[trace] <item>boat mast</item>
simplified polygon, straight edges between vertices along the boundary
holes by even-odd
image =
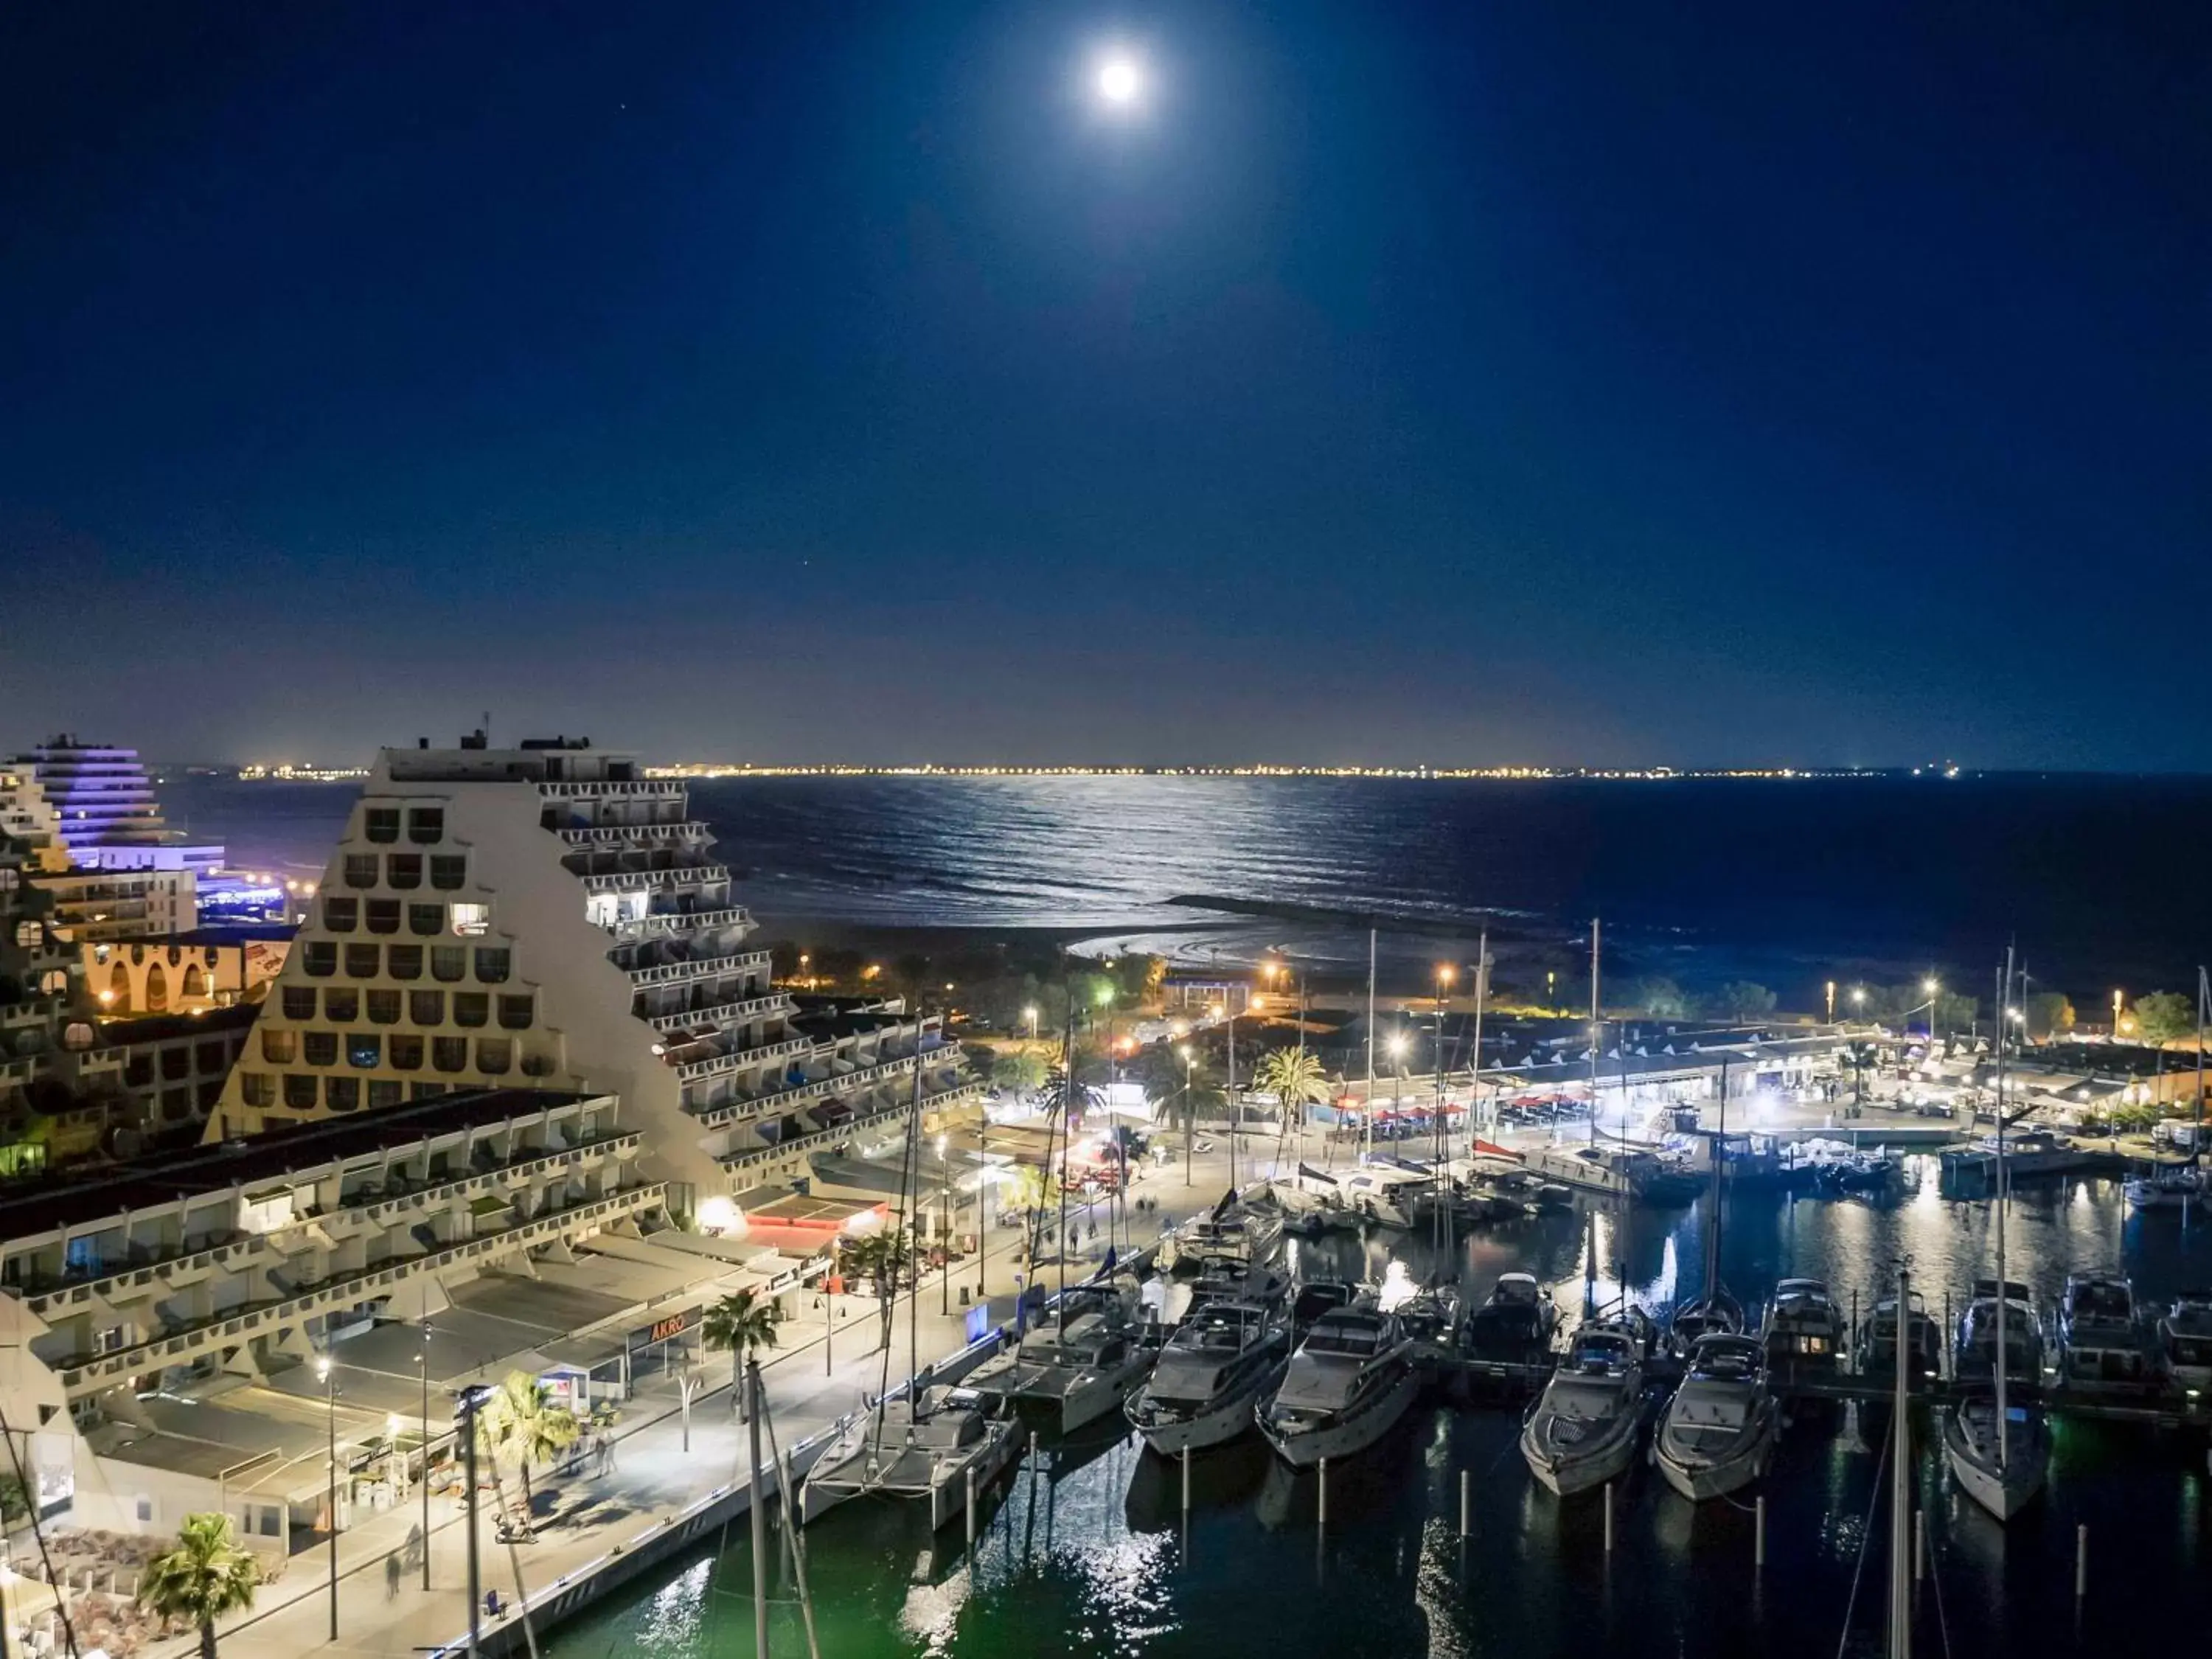
[[[1065,1035],[1063,1092],[1060,1108],[1059,1237],[1055,1252],[1059,1261],[1058,1328],[1064,1332],[1066,1322],[1066,1301],[1067,1257],[1069,1250],[1066,1203],[1067,1200],[1068,1142],[1067,1121],[1076,1100],[1075,988],[1070,978]],[[1048,1140],[1047,1169],[1050,1169]]]
[[[1601,1030],[1600,989],[1600,920],[1593,917],[1590,945],[1591,998],[1590,1002],[1590,1142],[1594,1146],[1597,1139],[1597,1121],[1599,1111],[1599,1071]]]
[[[1366,1085],[1361,1127],[1363,1143],[1371,1133],[1371,1121],[1375,1103],[1375,1048],[1376,1038],[1376,985],[1377,928],[1370,927],[1370,957],[1366,1008],[1365,1079]]]
[[[1480,1075],[1489,960],[1486,948],[1486,927],[1480,930],[1476,969],[1476,997],[1473,1050],[1470,1071],[1470,1121],[1468,1152],[1470,1164],[1475,1154],[1475,1143],[1482,1121],[1480,1110]]]
[[[2007,1321],[2008,1291],[2006,1278],[2006,1170],[2004,1156],[2005,1113],[2004,1103],[2005,1042],[2014,963],[2014,947],[2009,944],[2000,981],[1996,1022],[1997,1043],[1996,1162],[1996,1247],[1997,1271],[1996,1328],[1996,1410],[1997,1423],[1998,1467],[2002,1475],[2008,1463]]]
[[[1910,1318],[1909,1272],[1901,1263],[1898,1272],[1896,1358],[1893,1407],[1890,1565],[1891,1569],[1887,1650],[1888,1659],[1911,1659],[1910,1482],[1908,1472],[1910,1455],[1908,1334]]]
[[[2206,969],[2200,965],[2198,982],[2195,1113],[2196,1134],[2191,1151],[2192,1164],[2202,1158],[2204,1090],[2204,1053],[2207,1018],[2208,988]]]
[[[1435,1054],[1436,1076],[1435,1110],[1432,1125],[1432,1146],[1435,1160],[1432,1179],[1432,1238],[1440,1257],[1449,1248],[1450,1225],[1445,1193],[1444,1163],[1449,1146],[1445,1127],[1446,1100],[1445,1092],[1444,1020],[1447,980],[1444,969],[1439,969],[1437,980]]]
[[[915,1213],[913,1231],[919,1232],[921,1200],[918,1189],[919,1170],[918,1143],[922,1101],[922,1072],[919,1012],[917,1007],[916,1048],[907,1139],[902,1167],[902,1206],[906,1200],[905,1194],[911,1193]],[[909,1368],[908,1400],[910,1417],[918,1417],[921,1401],[915,1384],[920,1370],[918,1353],[918,1316],[921,1271],[918,1251],[913,1253],[914,1283],[909,1293]]]
[[[1711,1214],[1709,1229],[1705,1293],[1710,1318],[1711,1303],[1717,1291],[1723,1199],[1723,1167],[1726,1142],[1726,1113],[1729,1079],[1729,1056],[1724,1051],[1721,1066],[1718,1129],[1711,1147]]]

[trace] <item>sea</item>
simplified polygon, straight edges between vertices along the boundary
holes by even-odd
[[[1695,991],[1746,978],[1776,989],[1785,1009],[1818,1007],[1827,981],[1897,983],[1935,971],[1959,988],[1985,985],[2011,942],[2041,988],[2065,990],[2088,1018],[2115,988],[2188,990],[2212,945],[2212,894],[2197,877],[2212,778],[2039,775],[1497,780],[1055,775],[1012,777],[767,776],[695,783],[692,810],[716,830],[720,858],[742,873],[741,896],[775,937],[854,926],[1077,930],[1102,947],[1153,948],[1184,964],[1245,961],[1274,949],[1341,979],[1363,976],[1370,926],[1387,967],[1471,958],[1486,928],[1510,981],[1516,951],[1530,962],[1571,959],[1601,918],[1607,983],[1662,975]],[[164,783],[164,806],[194,834],[228,842],[234,865],[319,878],[354,794],[354,787],[185,777]]]
[[[1027,1456],[992,1495],[972,1553],[957,1526],[933,1537],[908,1506],[887,1500],[848,1503],[805,1529],[806,1573],[820,1653],[843,1659],[1287,1656],[1512,1659],[1592,1653],[1874,1655],[1882,1652],[1889,1555],[1886,1437],[1844,1407],[1812,1408],[1790,1424],[1757,1491],[1693,1506],[1638,1465],[1618,1491],[1610,1553],[1601,1498],[1555,1499],[1534,1483],[1516,1448],[1522,1409],[1422,1401],[1385,1442],[1331,1470],[1324,1525],[1315,1474],[1292,1475],[1255,1436],[1194,1459],[1192,1513],[1181,1515],[1179,1472],[1115,1423]],[[1948,1484],[1921,1410],[1909,1474],[1927,1517],[1930,1574],[1916,1595],[1916,1639],[1923,1654],[2008,1659],[2106,1652],[2144,1639],[2186,1643],[2212,1612],[2206,1557],[2207,1445],[2203,1432],[2075,1420],[2057,1425],[2046,1492],[2007,1527],[1988,1517]],[[1824,1277],[1847,1306],[1869,1304],[1905,1261],[1938,1319],[1990,1261],[1990,1206],[1941,1199],[1931,1160],[1919,1159],[1908,1193],[1886,1202],[1741,1194],[1730,1198],[1720,1246],[1723,1279],[1754,1309],[1782,1276]],[[1578,1311],[1588,1259],[1625,1261],[1595,1287],[1662,1311],[1700,1280],[1708,1218],[1702,1209],[1620,1214],[1587,1207],[1463,1239],[1445,1261],[1420,1240],[1389,1232],[1290,1247],[1302,1275],[1377,1279],[1449,1270],[1478,1297],[1505,1270],[1532,1270]],[[2212,1279],[2212,1231],[2200,1219],[2130,1213],[2113,1182],[2078,1180],[2021,1186],[2009,1218],[2008,1268],[2053,1308],[2068,1271],[2119,1268],[2152,1305]],[[753,1651],[750,1543],[744,1526],[554,1632],[552,1659],[744,1659]],[[772,1533],[772,1652],[807,1652],[795,1577]],[[2074,1596],[2076,1549],[2087,1527],[2087,1595]],[[1766,1561],[1756,1562],[1757,1495],[1765,1498]],[[1461,1473],[1469,1476],[1471,1527],[1459,1534]]]

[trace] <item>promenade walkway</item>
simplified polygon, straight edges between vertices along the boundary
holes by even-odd
[[[495,1540],[489,1493],[479,1505],[480,1583],[507,1606],[520,1595],[516,1574],[535,1593],[631,1541],[719,1486],[746,1484],[747,1430],[734,1419],[726,1355],[709,1355],[706,1376],[717,1380],[692,1398],[688,1449],[676,1383],[665,1378],[638,1392],[617,1430],[611,1468],[600,1473],[594,1459],[572,1472],[536,1473],[538,1540],[512,1548]],[[386,1659],[435,1648],[465,1635],[467,1627],[465,1510],[459,1498],[433,1498],[429,1590],[418,1565],[406,1565],[410,1534],[421,1525],[419,1501],[362,1520],[339,1537],[335,1642],[326,1546],[293,1557],[284,1577],[264,1588],[253,1610],[219,1627],[223,1659],[295,1659],[312,1651],[335,1659],[354,1654]],[[846,1297],[825,1362],[823,1325],[803,1316],[779,1327],[783,1346],[763,1357],[763,1378],[777,1441],[785,1449],[830,1425],[883,1386],[885,1373],[874,1298]],[[904,1380],[910,1300],[925,1365],[968,1345],[957,1296],[961,1272],[974,1284],[975,1263],[956,1269],[949,1316],[936,1273],[897,1304],[890,1381]],[[1135,1243],[1152,1243],[1161,1228],[1219,1200],[1227,1158],[1219,1152],[1196,1159],[1194,1184],[1186,1188],[1182,1164],[1145,1172],[1134,1194],[1159,1202],[1158,1213],[1132,1216]],[[1012,1320],[1018,1235],[994,1229],[985,1272],[993,1324]],[[150,1649],[155,1659],[187,1659],[198,1648],[189,1637]],[[1097,1254],[1107,1243],[1106,1205],[1076,1215],[1098,1224]],[[1038,1277],[1048,1290],[1059,1283],[1055,1257],[1047,1246]],[[1089,1242],[1068,1267],[1070,1282],[1096,1261]]]

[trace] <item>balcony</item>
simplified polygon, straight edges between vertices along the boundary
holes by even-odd
[[[957,1060],[958,1050],[941,1045],[938,1049],[924,1049],[919,1055],[910,1053],[860,1068],[788,1086],[696,1113],[701,1123],[717,1127],[743,1119],[781,1112],[825,1094],[839,1094],[854,1088],[865,1088],[909,1072],[918,1058],[926,1061],[930,1054],[942,1052]]]
[[[542,781],[537,785],[543,799],[589,799],[615,797],[667,799],[684,795],[684,785],[678,780],[646,780],[625,781]]]
[[[768,951],[754,951],[691,960],[684,960],[625,969],[634,988],[678,983],[726,975],[735,975],[767,968],[770,958]]]
[[[672,859],[668,862],[633,868],[618,866],[603,873],[579,874],[578,878],[588,894],[616,893],[687,884],[707,884],[728,883],[732,878],[727,866],[718,864],[675,862]]]
[[[703,821],[684,820],[675,823],[563,829],[556,832],[568,846],[582,849],[624,848],[671,844],[686,844],[712,841],[712,832]]]
[[[738,927],[750,929],[753,924],[748,910],[741,907],[727,907],[720,908],[656,912],[638,919],[615,923],[607,929],[611,935],[625,942],[678,936],[692,932]]]
[[[791,1054],[811,1051],[815,1040],[803,1036],[743,1048],[691,1061],[670,1061],[682,1081],[690,1082],[741,1070],[747,1066]]]
[[[711,1030],[738,1022],[793,1013],[793,1008],[787,994],[775,994],[742,1000],[731,1001],[647,1018],[647,1023],[655,1032],[668,1033]]]
[[[867,1116],[854,1118],[834,1127],[799,1136],[774,1146],[751,1149],[722,1156],[717,1160],[721,1168],[734,1174],[757,1169],[817,1147],[829,1147],[851,1140],[856,1131],[904,1117],[912,1103],[903,1102]],[[949,1088],[924,1093],[919,1105],[925,1111],[936,1105],[980,1093],[980,1084],[965,1082]]]
[[[543,1214],[509,1228],[389,1263],[334,1276],[298,1294],[246,1306],[164,1331],[152,1339],[110,1353],[77,1356],[55,1363],[66,1393],[80,1398],[157,1367],[184,1364],[218,1349],[237,1347],[319,1314],[348,1309],[381,1289],[488,1256],[504,1257],[566,1235],[665,1202],[665,1184],[647,1183],[598,1200]]]

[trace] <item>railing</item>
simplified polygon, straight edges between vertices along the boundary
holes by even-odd
[[[717,864],[677,865],[581,876],[578,878],[587,893],[597,894],[622,891],[684,883],[710,884],[728,882],[731,878],[727,866]]]
[[[812,1132],[770,1146],[723,1155],[716,1160],[724,1170],[738,1172],[785,1159],[811,1146],[848,1140],[856,1130],[899,1118],[912,1109],[915,1103],[903,1099],[896,1104],[866,1116],[857,1116],[831,1128]],[[981,1084],[967,1081],[946,1089],[924,1092],[919,1103],[923,1109],[951,1098],[970,1097],[980,1092]]]
[[[629,847],[641,842],[703,841],[712,839],[710,829],[702,820],[685,820],[675,823],[562,829],[557,832],[570,847]]]
[[[793,1012],[788,996],[781,993],[747,1000],[724,1003],[698,1009],[650,1017],[647,1022],[655,1031],[666,1032],[709,1026],[781,1012]]]
[[[777,1057],[811,1050],[815,1045],[814,1038],[801,1036],[771,1043],[755,1046],[698,1060],[674,1063],[678,1076],[682,1081],[691,1082],[734,1071]]]
[[[866,1085],[883,1079],[904,1074],[918,1060],[938,1050],[926,1049],[841,1073],[836,1073],[697,1113],[700,1122],[708,1127],[720,1127],[742,1117],[755,1116],[781,1107],[779,1103]]]
[[[539,781],[537,785],[543,799],[585,799],[611,796],[655,797],[682,796],[685,787],[680,781],[654,780],[621,781],[604,780]]]
[[[769,964],[769,953],[763,951],[625,969],[634,988],[684,982],[690,980],[743,972]]]
[[[251,1308],[227,1312],[109,1353],[59,1362],[58,1367],[66,1393],[90,1392],[151,1368],[182,1362],[210,1346],[237,1346],[271,1328],[362,1299],[362,1293],[488,1255],[504,1255],[572,1231],[582,1224],[635,1212],[665,1201],[665,1184],[647,1183],[599,1200],[535,1217],[512,1228],[321,1283],[311,1291]]]
[[[607,931],[623,943],[699,930],[752,927],[750,913],[741,906],[711,910],[653,913],[641,918],[614,923]]]

